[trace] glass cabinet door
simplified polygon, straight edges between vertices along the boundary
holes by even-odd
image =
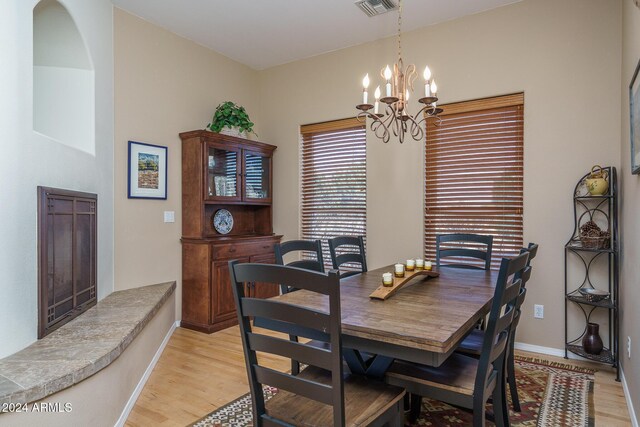
[[[244,199],[256,201],[270,201],[271,197],[271,158],[256,152],[246,151],[244,153]]]
[[[206,198],[216,200],[240,200],[239,183],[238,179],[239,175],[239,163],[240,151],[221,147],[220,146],[208,145],[207,168],[207,179]]]

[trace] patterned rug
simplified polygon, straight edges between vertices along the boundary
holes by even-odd
[[[553,426],[594,427],[593,388],[595,371],[563,364],[516,356],[516,376],[522,412],[518,413],[510,411],[510,418],[512,427],[549,427]],[[252,427],[251,398],[250,394],[246,394],[218,409],[191,425],[191,427]],[[471,413],[431,399],[423,399],[423,406],[421,416],[413,426],[446,427],[450,426],[455,427],[471,425],[472,421]],[[265,387],[265,396],[267,400],[277,392],[275,388]],[[494,423],[487,422],[491,427]]]

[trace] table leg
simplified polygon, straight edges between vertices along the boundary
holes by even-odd
[[[395,359],[387,356],[375,355],[372,360],[366,371],[366,376],[371,378],[382,379],[389,368]]]
[[[383,378],[386,372],[395,359],[387,356],[375,355],[365,361],[359,351],[355,349],[343,348],[343,356],[352,374],[363,375],[369,377],[379,379]]]
[[[343,348],[343,356],[352,374],[361,375],[366,375],[367,368],[366,364],[361,355],[360,352],[354,349],[347,348]]]

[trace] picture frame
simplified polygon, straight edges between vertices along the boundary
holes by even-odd
[[[629,86],[630,127],[631,166],[631,170],[632,174],[640,174],[640,80],[638,77],[640,70],[640,60],[639,60]]]
[[[128,141],[128,198],[133,199],[150,199],[167,200],[167,194],[168,147],[161,146],[133,141]]]

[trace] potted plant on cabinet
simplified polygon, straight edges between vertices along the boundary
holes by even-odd
[[[248,133],[252,133],[257,136],[253,130],[254,123],[250,121],[248,114],[244,107],[238,105],[231,101],[227,101],[220,104],[216,109],[211,122],[206,127],[206,129],[219,133],[246,138]]]

